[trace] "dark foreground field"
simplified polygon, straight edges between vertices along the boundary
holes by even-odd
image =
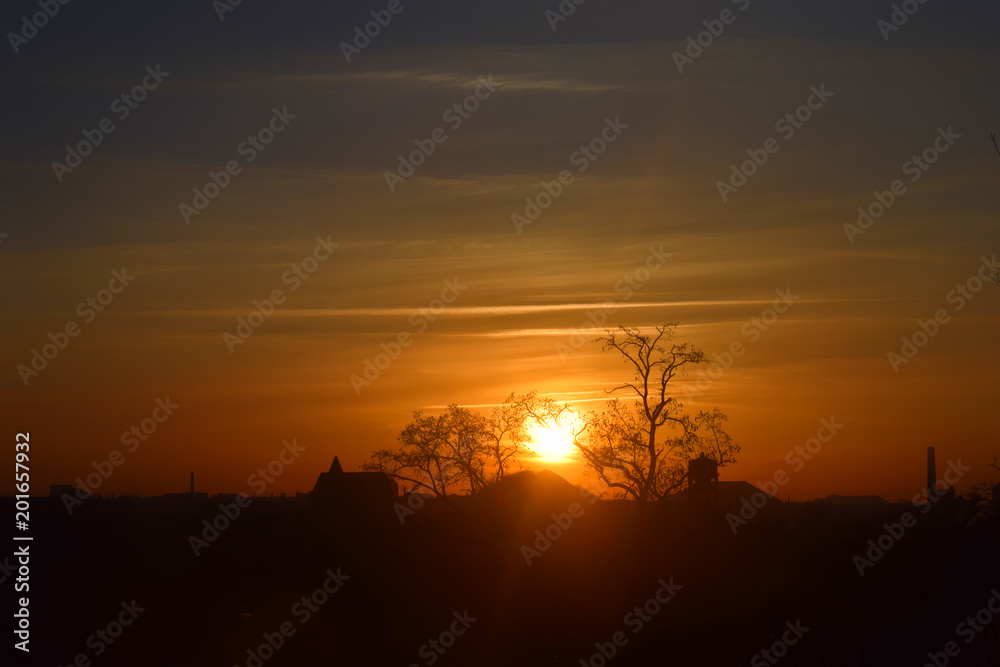
[[[1000,610],[1000,525],[995,518],[975,518],[967,505],[936,507],[895,537],[883,537],[884,555],[870,549],[907,508],[901,505],[862,522],[832,521],[820,511],[790,522],[756,517],[734,535],[721,514],[701,516],[663,507],[641,518],[628,504],[604,502],[536,476],[535,482],[457,509],[430,502],[400,523],[393,510],[320,512],[303,501],[257,498],[214,537],[202,522],[220,514],[219,501],[157,502],[153,499],[88,500],[69,517],[59,501],[35,500],[31,569],[32,665],[254,666],[259,665],[768,665],[1000,665],[1000,617],[988,605]],[[191,534],[205,540],[195,556]],[[14,573],[2,584],[11,598]]]

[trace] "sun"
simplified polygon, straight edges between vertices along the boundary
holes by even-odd
[[[572,440],[572,436],[559,427],[550,427],[539,425],[534,425],[528,429],[529,440],[528,445],[541,459],[565,459],[570,457],[576,450]]]

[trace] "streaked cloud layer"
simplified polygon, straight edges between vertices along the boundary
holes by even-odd
[[[284,490],[307,490],[335,452],[356,467],[371,449],[389,445],[414,409],[457,403],[488,406],[512,391],[538,390],[591,407],[628,369],[588,342],[563,360],[554,347],[594,321],[586,314],[612,299],[620,306],[606,322],[646,327],[677,320],[681,337],[718,355],[739,339],[748,349],[695,403],[725,408],[746,455],[731,478],[765,478],[787,450],[814,434],[817,419],[835,414],[847,425],[826,467],[805,472],[788,491],[801,499],[836,492],[912,496],[927,444],[975,460],[1000,449],[989,421],[1000,289],[978,291],[913,361],[895,374],[885,356],[947,301],[948,293],[997,251],[995,182],[1000,165],[984,135],[996,123],[998,46],[986,30],[996,3],[929,4],[886,44],[874,24],[890,10],[879,3],[756,3],[682,75],[670,56],[724,6],[590,1],[553,33],[537,3],[412,5],[349,66],[337,48],[370,7],[244,4],[220,24],[207,3],[165,9],[104,2],[118,14],[73,4],[4,69],[3,78],[14,98],[0,171],[4,182],[2,262],[9,316],[0,336],[7,358],[4,424],[18,430],[18,418],[44,425],[49,482],[71,481],[108,452],[159,396],[168,394],[183,405],[177,417],[108,490],[152,493],[182,487],[191,467],[211,490],[233,490],[285,438],[296,437],[310,448]],[[138,278],[26,388],[14,369],[70,319],[80,301],[105,286],[109,270],[125,267]],[[59,184],[50,165],[105,115],[112,98],[136,84],[145,66],[160,63],[172,75]],[[962,136],[854,245],[842,229],[901,173],[901,165],[932,142],[941,126]],[[275,107],[297,116],[189,225],[178,212],[267,120]],[[776,133],[775,122],[797,108],[820,83],[835,94],[725,203],[715,184]],[[441,294],[443,281],[457,278],[468,287],[360,397],[347,381]],[[502,85],[393,193],[383,175],[445,122],[442,115],[489,74]],[[221,338],[277,288],[288,298],[232,355]],[[565,169],[576,179],[519,235],[510,219]],[[295,290],[281,276],[310,253],[319,236],[342,246]],[[752,343],[743,328],[786,288],[802,298]],[[599,135],[609,117],[629,128],[579,173],[571,155]],[[644,263],[651,246],[673,254],[626,300],[614,286]],[[15,25],[27,6],[4,9],[7,25]]]

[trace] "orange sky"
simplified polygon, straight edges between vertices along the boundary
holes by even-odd
[[[84,476],[167,396],[181,406],[104,482],[103,492],[152,494],[186,490],[190,470],[206,492],[247,490],[247,476],[276,457],[287,438],[307,448],[270,490],[307,491],[336,454],[350,471],[374,449],[390,446],[415,409],[435,410],[451,402],[482,406],[531,389],[589,407],[626,376],[627,367],[589,342],[562,360],[557,350],[595,307],[620,296],[614,285],[645,262],[651,246],[672,254],[607,322],[644,327],[679,321],[679,338],[718,354],[740,340],[747,350],[689,405],[722,408],[744,454],[722,477],[760,482],[787,466],[784,454],[814,436],[822,418],[835,417],[845,428],[779,494],[801,500],[837,493],[909,498],[923,486],[925,447],[936,445],[939,466],[954,458],[976,466],[969,479],[998,479],[984,467],[1000,448],[993,417],[998,389],[1000,287],[988,284],[959,310],[948,294],[997,252],[997,158],[985,137],[999,93],[982,85],[996,70],[981,53],[921,43],[732,35],[681,76],[670,59],[684,38],[603,43],[441,45],[373,50],[354,68],[332,53],[179,69],[66,183],[56,183],[49,164],[77,129],[0,164],[11,195],[0,259],[8,288],[0,341],[7,354],[1,421],[8,433],[31,430],[34,490]],[[236,153],[237,144],[283,106],[299,115],[190,225],[176,208]],[[715,183],[775,132],[774,123],[823,83],[836,94],[726,203]],[[442,122],[441,112],[476,89],[479,74],[504,84],[394,193],[382,174]],[[842,227],[902,174],[902,165],[950,125],[963,136],[862,236],[849,243]],[[118,71],[71,86],[53,76],[38,84],[70,100],[86,85],[95,101],[72,114],[66,128],[85,126],[130,79]],[[26,387],[16,369],[70,321],[81,323],[81,333]],[[941,307],[952,317],[914,359],[894,373],[886,357]],[[510,218],[565,168],[576,178],[534,223],[516,233]],[[250,338],[230,353],[222,337],[277,288],[287,298]],[[349,379],[403,331],[414,341],[358,396]],[[616,116],[629,127],[581,174],[571,155]],[[76,306],[106,286],[113,268],[137,276],[90,324]],[[281,276],[315,249],[317,236],[340,246],[297,290]],[[801,298],[753,341],[744,327],[787,288]],[[446,279],[467,286],[423,331],[410,317],[440,296]],[[575,482],[584,481],[579,463],[548,466]]]

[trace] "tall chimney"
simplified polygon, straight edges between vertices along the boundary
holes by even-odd
[[[195,493],[194,472],[190,472],[190,493],[193,494]]]
[[[936,466],[935,457],[935,448],[933,446],[928,447],[927,456],[927,488],[928,494],[936,490],[937,486]]]

